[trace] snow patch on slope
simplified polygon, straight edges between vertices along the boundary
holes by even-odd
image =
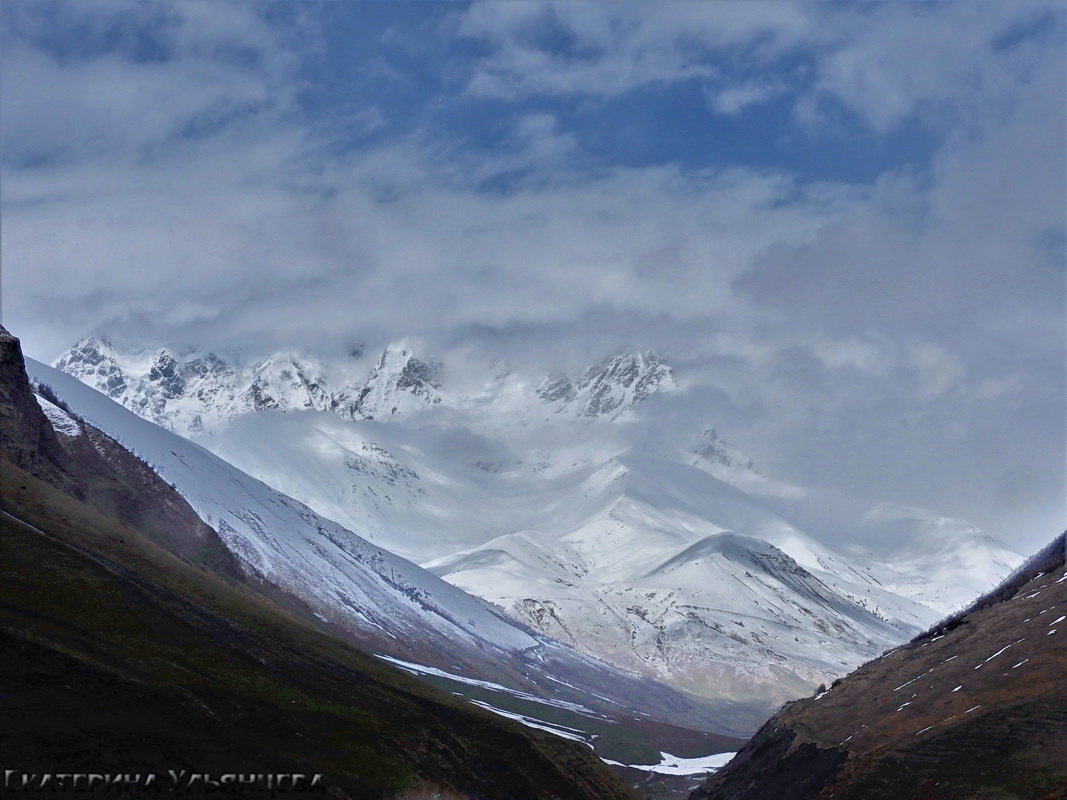
[[[82,434],[82,430],[77,420],[65,411],[38,394],[34,396],[55,431],[64,435],[74,437]]]
[[[713,773],[727,764],[737,754],[733,752],[720,753],[694,758],[683,758],[664,752],[660,752],[661,760],[659,764],[653,765],[629,765],[608,759],[602,759],[605,763],[660,774],[681,776],[688,775],[701,775]]]

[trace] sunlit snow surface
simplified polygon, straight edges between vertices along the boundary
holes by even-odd
[[[653,765],[627,765],[607,759],[601,759],[606,763],[619,766],[626,766],[633,769],[668,775],[693,775],[711,773],[724,766],[734,757],[735,753],[729,752],[694,758],[681,758],[661,751],[661,760],[659,764]]]

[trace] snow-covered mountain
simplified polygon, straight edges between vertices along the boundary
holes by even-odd
[[[394,416],[440,403],[442,399],[441,388],[436,379],[440,365],[434,360],[422,360],[416,354],[416,345],[407,341],[401,341],[386,348],[364,384],[353,397],[347,390],[342,390],[331,399],[330,408],[352,419],[388,419]]]
[[[378,545],[420,564],[460,588],[491,601],[514,619],[597,658],[709,697],[775,702],[803,693],[877,655],[993,585],[1017,563],[1019,557],[967,524],[918,509],[835,496],[767,478],[709,427],[695,430],[684,447],[673,447],[641,434],[650,397],[678,392],[670,366],[652,353],[618,354],[579,374],[528,381],[504,372],[476,391],[450,391],[440,364],[407,341],[388,347],[362,380],[347,364],[339,379],[313,359],[277,355],[249,367],[208,353],[157,351],[131,356],[98,339],[75,346],[56,366],[107,393],[138,413],[191,437],[224,459]],[[199,364],[224,364],[213,373],[227,380],[204,383]],[[156,366],[167,357],[175,362],[168,372]]]
[[[489,394],[460,395],[447,392],[440,383],[441,364],[415,340],[405,339],[389,344],[363,377],[359,374],[361,359],[328,371],[319,360],[291,352],[280,352],[249,362],[237,354],[165,347],[142,349],[117,348],[105,337],[94,335],[80,340],[52,366],[95,388],[141,416],[184,436],[224,427],[234,418],[250,412],[306,409],[330,411],[346,419],[385,420],[404,417],[439,405],[470,410],[510,395],[508,411],[515,411],[515,402],[527,413],[550,412],[561,417],[631,420],[634,406],[658,391],[675,390],[670,368],[653,353],[629,353],[612,356],[574,378],[558,374],[528,389],[504,374]]]
[[[742,732],[760,716],[755,706],[703,702],[579,652],[507,616],[499,608],[447,582],[411,562],[380,547],[234,467],[197,444],[145,420],[64,373],[27,358],[29,378],[77,414],[140,457],[184,497],[252,577],[283,590],[330,630],[354,637],[356,642],[401,663],[418,665],[427,674],[467,675],[462,680],[488,680],[502,691],[515,692],[533,702],[556,704],[610,723],[621,715],[629,721],[638,712],[664,723],[731,733]],[[57,431],[70,427],[72,417],[61,408],[41,403]]]
[[[538,397],[556,411],[579,417],[617,419],[621,417],[632,418],[634,406],[660,389],[671,390],[675,388],[670,368],[652,352],[618,354],[590,368],[576,381],[565,375],[557,375],[542,381],[537,391]]]

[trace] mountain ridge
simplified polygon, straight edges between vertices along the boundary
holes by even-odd
[[[532,383],[500,373],[482,390],[456,392],[449,387],[448,373],[413,340],[402,340],[384,351],[363,382],[354,379],[336,403],[325,377],[313,379],[324,395],[292,391],[279,369],[269,397],[290,397],[289,408],[233,407],[202,407],[191,389],[170,405],[173,426],[199,414],[210,423],[189,435],[216,454],[372,542],[495,604],[510,618],[623,669],[729,700],[763,697],[767,711],[907,639],[1008,572],[1019,558],[969,525],[915,509],[835,498],[763,476],[709,425],[698,428],[681,448],[659,442],[648,421],[679,391],[669,364],[650,352],[618,353],[572,377],[560,376]],[[686,569],[650,574],[700,541],[730,531],[775,548],[791,561],[775,573],[717,556]],[[94,355],[74,375],[106,387],[111,374]],[[145,378],[155,357],[150,349],[139,363],[140,387],[158,400],[165,390]],[[123,403],[150,417],[153,406],[127,391]],[[884,529],[909,545],[886,550]],[[186,364],[206,357],[190,351]],[[306,377],[325,374],[309,366]],[[795,568],[808,574],[794,581]]]

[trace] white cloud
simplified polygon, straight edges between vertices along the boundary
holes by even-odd
[[[458,31],[491,47],[475,71],[468,88],[473,93],[512,98],[524,94],[615,95],[652,85],[699,79],[715,111],[730,115],[777,95],[785,85],[802,88],[796,73],[776,65],[784,55],[806,55],[814,60],[813,82],[797,98],[797,118],[812,126],[825,123],[824,101],[831,98],[858,113],[875,131],[883,133],[916,116],[933,125],[982,124],[989,115],[1002,112],[1020,78],[1030,69],[1062,25],[1062,8],[1046,0],[1016,0],[994,3],[841,3],[737,2],[657,4],[654,14],[641,4],[529,3],[479,3],[468,9]],[[994,45],[1012,34],[1043,25],[1049,29],[994,56]],[[726,76],[718,65],[726,61],[743,68],[739,75]],[[761,75],[756,80],[746,76],[746,70]]]
[[[291,102],[290,60],[250,5],[190,1],[177,4],[103,2],[79,5],[61,4],[58,11],[70,37],[78,37],[81,47],[89,51],[117,29],[151,27],[158,40],[152,57],[126,52],[134,46],[103,48],[99,53],[79,57],[32,45],[37,35],[30,3],[14,2],[4,6],[9,26],[3,48],[3,127],[6,159],[12,163],[93,158],[141,159],[166,147],[181,147],[181,138],[242,123],[272,124]]]
[[[560,3],[556,4],[479,3],[468,9],[459,26],[460,34],[487,42],[494,50],[478,67],[468,86],[472,93],[508,97],[529,92],[552,94],[618,94],[638,87],[690,79],[713,79],[719,74],[708,54],[708,47],[756,46],[757,53],[785,47],[805,36],[810,23],[807,13],[790,3],[658,3],[654,13],[637,3],[605,4]],[[560,47],[561,40],[571,45],[570,49]]]
[[[141,335],[268,348],[282,342],[312,348],[422,333],[435,347],[484,350],[543,368],[578,368],[618,347],[653,347],[672,358],[685,391],[671,398],[681,421],[716,424],[771,472],[976,518],[1004,531],[1011,518],[1063,494],[1063,271],[1047,243],[1063,230],[1063,43],[1038,36],[994,54],[989,38],[1036,13],[1013,4],[982,13],[959,4],[865,8],[787,3],[626,6],[477,4],[458,21],[465,36],[489,44],[488,56],[474,65],[469,90],[503,97],[571,93],[605,97],[690,77],[701,78],[721,113],[738,113],[776,91],[802,91],[764,66],[801,47],[813,61],[812,114],[832,95],[884,131],[934,106],[945,137],[929,175],[886,174],[874,186],[806,185],[787,175],[743,169],[627,168],[589,162],[559,113],[523,103],[491,152],[435,137],[432,130],[346,155],[327,148],[291,106],[299,84],[289,44],[247,4],[192,3],[105,5],[79,23],[106,31],[114,14],[165,15],[169,58],[140,61],[120,49],[66,61],[45,52],[28,33],[4,42],[4,280],[6,323],[46,360],[92,327]],[[732,54],[760,77],[725,80],[719,61]],[[572,37],[567,50],[543,47],[548,35]],[[372,109],[363,120],[368,131],[382,122]]]
[[[719,114],[730,116],[738,115],[750,107],[764,103],[784,93],[787,89],[783,85],[765,82],[750,82],[737,85],[732,85],[722,89],[716,90],[705,88],[705,94],[711,107]]]

